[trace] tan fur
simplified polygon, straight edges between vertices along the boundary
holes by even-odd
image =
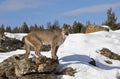
[[[98,26],[98,25],[91,24],[86,28],[86,32],[84,33],[89,33],[101,31],[109,31],[109,29],[106,29],[108,28]]]
[[[51,54],[53,59],[57,59],[58,58],[56,54],[57,50],[56,52],[57,46],[60,46],[64,41],[66,37],[67,34],[68,36],[68,27],[63,27],[62,29],[50,30],[46,29],[46,30],[33,31],[28,34],[28,35],[24,37],[25,46],[26,52],[24,58],[28,58],[28,57],[30,53],[30,46],[34,48],[35,52],[35,53],[38,57],[42,57],[42,55],[40,54],[41,46],[44,44],[48,44],[46,45],[50,44],[51,46]]]

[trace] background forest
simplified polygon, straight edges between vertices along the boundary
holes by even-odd
[[[4,24],[0,25],[0,33],[6,32],[15,33],[27,33],[33,30],[37,30],[52,29],[57,29],[63,26],[69,26],[70,28],[70,32],[73,33],[84,33],[88,25],[91,24],[90,21],[87,21],[85,25],[80,22],[74,21],[72,25],[64,23],[62,26],[59,26],[59,21],[55,20],[57,21],[54,21],[54,23],[48,22],[46,27],[43,25],[39,25],[35,24],[30,26],[28,26],[26,22],[23,22],[22,26],[17,26],[13,28],[10,27],[12,26],[4,26]],[[106,25],[110,27],[112,30],[116,30],[120,29],[120,22],[117,22],[117,17],[116,17],[114,12],[112,12],[112,8],[111,8],[107,10],[107,17],[106,21],[102,23],[102,25]]]

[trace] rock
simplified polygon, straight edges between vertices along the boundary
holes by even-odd
[[[32,74],[30,75],[26,75],[21,77],[20,79],[57,79],[57,76],[54,74]]]
[[[0,77],[2,77],[6,76],[5,73],[4,69],[0,69]]]
[[[6,48],[0,47],[0,52],[7,52],[9,50],[4,49]]]
[[[111,59],[118,60],[120,60],[120,55],[117,54],[106,48],[102,48],[104,49],[100,50],[100,54],[101,54]]]
[[[64,68],[61,72],[56,72],[57,75],[65,75],[74,76],[76,72],[76,69],[74,69],[71,67],[66,67],[68,68]]]
[[[56,69],[59,64],[58,60],[56,60],[49,58],[45,57],[41,58],[34,58],[36,57],[32,58],[29,58],[21,60],[21,57],[24,55],[20,54],[18,55],[14,55],[8,58],[1,63],[0,64],[0,73],[1,73],[0,77],[4,76],[9,79],[21,78],[22,76],[22,79],[29,79],[27,78],[32,79],[33,79],[33,78],[32,75],[36,75],[34,76],[37,77],[37,76],[43,79],[45,79],[44,77],[48,77],[48,78],[50,77],[54,79],[56,78],[56,76],[52,76],[52,75]],[[35,74],[32,73],[37,73]],[[43,75],[44,74],[45,74],[47,75]],[[32,77],[32,78],[28,78],[31,77]],[[43,76],[43,78],[41,77]],[[27,75],[28,74],[30,75]],[[51,76],[50,75],[51,73]],[[38,78],[35,78],[36,79]]]
[[[42,51],[49,51],[51,48],[51,46],[49,45],[42,45],[41,50]]]
[[[111,64],[112,64],[112,62],[108,60],[105,60],[106,63]]]
[[[119,71],[116,75],[116,79],[120,79],[120,74]]]
[[[91,61],[87,62],[90,64],[94,66],[96,66],[96,63],[94,59],[92,58],[91,57]]]
[[[0,46],[0,52],[7,52],[12,51],[17,49],[21,49],[23,47],[24,43],[22,41],[12,38],[10,38],[6,37],[4,41],[3,39],[2,42]]]
[[[104,27],[102,27],[92,24],[91,24],[86,28],[86,32],[84,33],[90,33],[100,31],[108,31],[110,30]]]
[[[61,74],[65,75],[74,76],[75,72],[76,74],[76,69],[71,68],[73,67],[69,67],[64,69],[61,71]]]
[[[0,71],[1,69],[3,73],[4,71],[4,75],[6,78],[11,77],[16,77],[15,72],[15,66],[16,62],[15,57],[18,56],[23,56],[21,55],[14,55],[6,59],[2,62],[0,64]],[[1,70],[0,72],[1,74]]]
[[[49,45],[42,45],[41,47],[41,51],[49,51],[51,48],[51,46]],[[34,51],[34,48],[30,47],[30,50]],[[24,49],[25,49],[25,48],[24,47]]]
[[[28,73],[35,72],[42,72],[43,73],[54,72],[59,64],[58,60],[56,60],[49,58],[44,57],[42,58],[30,58],[22,60],[17,60],[16,64],[17,62],[17,64],[15,68],[15,72],[17,76],[20,76]]]

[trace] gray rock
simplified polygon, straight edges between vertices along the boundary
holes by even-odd
[[[30,75],[26,75],[21,77],[21,79],[57,79],[57,76],[54,74],[32,74]]]
[[[100,50],[100,54],[101,54],[111,59],[118,60],[120,60],[120,55],[117,54],[106,48],[102,48],[104,49]]]
[[[56,69],[59,64],[58,60],[56,60],[49,58],[45,57],[41,58],[36,58],[35,57],[33,58],[22,59],[21,61],[21,57],[24,55],[20,54],[22,55],[18,54],[20,55],[14,55],[8,58],[1,63],[0,64],[0,77],[4,76],[5,77],[9,79],[17,79],[15,78],[29,79],[27,78],[32,79],[34,78],[32,76],[32,78],[29,78],[30,77],[33,75],[37,75],[35,77],[39,76],[41,78],[43,75],[43,78],[41,79],[45,79],[44,77],[49,77],[47,78],[51,77],[51,79],[55,79],[57,77],[55,76],[54,78],[54,75],[52,75]],[[36,79],[38,78],[35,78],[33,79]],[[37,74],[32,74],[35,73]],[[28,74],[30,75],[27,75]]]
[[[2,40],[0,46],[0,52],[7,52],[12,51],[17,49],[21,49],[23,47],[24,43],[22,41],[12,38],[10,38],[6,37],[5,40]]]

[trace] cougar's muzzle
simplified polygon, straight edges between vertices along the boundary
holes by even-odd
[[[69,34],[69,32],[65,32],[65,35],[68,36]]]

